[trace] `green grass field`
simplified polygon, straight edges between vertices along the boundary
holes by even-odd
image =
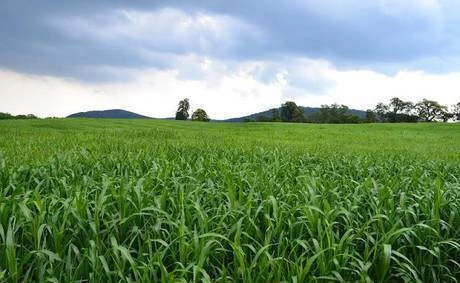
[[[68,282],[77,281],[104,282],[208,282],[460,282],[460,124],[391,124],[335,125],[248,123],[199,123],[152,120],[113,120],[64,119],[56,120],[0,121],[0,281]]]

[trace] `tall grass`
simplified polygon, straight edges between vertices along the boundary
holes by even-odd
[[[265,139],[250,130],[243,133],[249,138],[234,136],[230,125],[226,136],[224,126],[191,126],[196,128],[188,129],[181,123],[150,122],[137,127],[114,130],[97,129],[105,122],[82,120],[88,124],[73,130],[74,122],[55,121],[57,126],[68,124],[68,129],[30,129],[22,124],[0,130],[14,138],[0,148],[0,280],[7,282],[29,281],[154,282],[335,282],[459,282],[460,273],[460,158],[455,154],[445,158],[407,153],[383,153],[349,150],[341,152],[322,147],[304,149],[301,142]],[[310,130],[301,126],[287,125],[296,135]],[[383,141],[399,147],[398,141]]]

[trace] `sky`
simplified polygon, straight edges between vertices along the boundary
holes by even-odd
[[[62,117],[81,111],[112,109],[124,109],[156,118],[173,117],[180,99],[190,98],[192,110],[203,107],[213,120],[238,117],[280,106],[285,101],[295,101],[298,105],[316,107],[325,104],[340,103],[356,109],[373,109],[378,102],[388,102],[392,96],[416,102],[424,98],[437,100],[445,106],[460,102],[460,0],[238,0],[178,0],[158,1],[84,0],[76,1],[54,0],[0,0],[0,112]]]

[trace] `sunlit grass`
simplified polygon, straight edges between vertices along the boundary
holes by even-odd
[[[83,281],[101,282],[124,281],[155,282],[198,281],[235,282],[392,282],[459,282],[460,275],[460,125],[358,125],[230,124],[140,120],[49,120],[45,121],[7,121],[0,124],[0,280],[9,282],[26,281],[49,281],[60,282]]]

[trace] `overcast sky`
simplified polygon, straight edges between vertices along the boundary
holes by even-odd
[[[155,117],[173,117],[179,100],[188,97],[193,109],[204,108],[212,118],[219,119],[241,116],[275,107],[287,100],[293,100],[303,106],[318,106],[322,104],[341,103],[357,109],[368,109],[395,96],[414,101],[429,97],[449,106],[460,100],[460,1],[456,0],[229,0],[186,0],[150,1],[84,0],[74,1],[52,0],[0,0],[0,112],[33,113],[42,116],[66,116],[74,112],[120,108]]]

